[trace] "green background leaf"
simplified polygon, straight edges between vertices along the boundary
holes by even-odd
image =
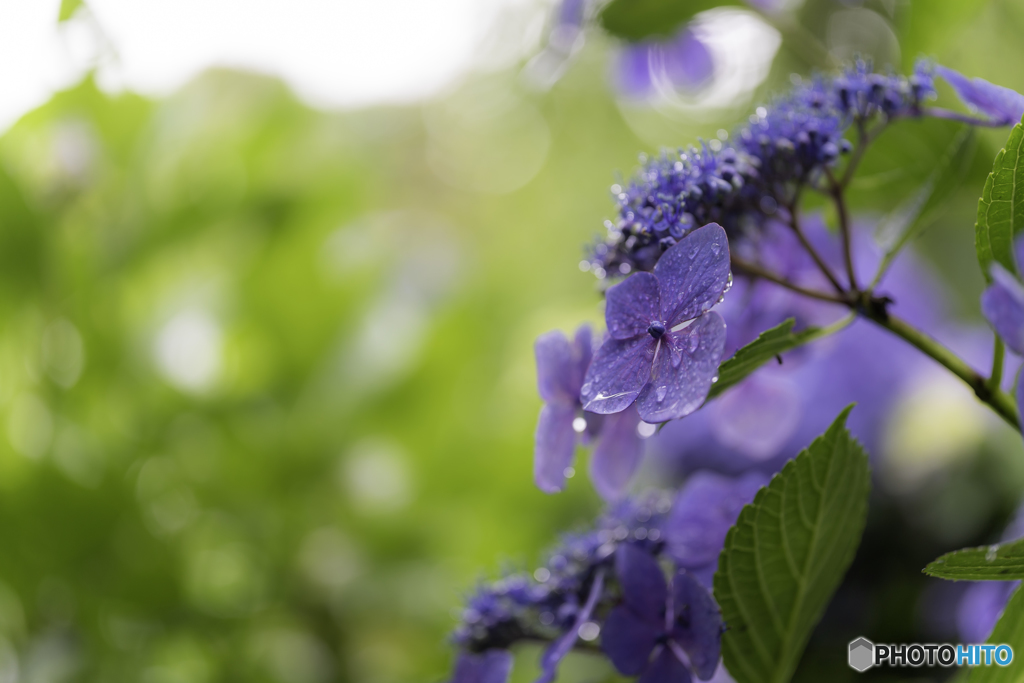
[[[638,41],[646,38],[671,35],[679,26],[688,21],[696,14],[716,7],[741,4],[727,0],[613,0],[601,11],[600,22],[604,29],[613,35],[632,41]]]
[[[1024,579],[1024,540],[1008,543],[964,549],[945,554],[926,566],[923,572],[931,576],[953,580],[1009,580]]]
[[[1024,658],[1017,653],[1024,654],[1024,594],[1018,588],[1013,594],[987,642],[991,644],[1008,644],[1014,649],[1015,657],[1009,666],[982,666],[971,669],[966,683],[1024,683]]]
[[[852,406],[842,412],[825,434],[785,466],[741,513],[735,526],[729,530],[714,581],[714,592],[727,626],[722,642],[725,666],[738,683],[785,682],[792,676],[812,630],[850,564],[860,540],[866,517],[870,478],[867,455],[844,426]]]
[[[1012,249],[1014,237],[1024,229],[1024,179],[1021,153],[1024,146],[1024,127],[1018,123],[1012,130],[1004,148],[996,155],[992,170],[985,183],[982,195],[979,201],[975,243],[979,263],[987,280],[991,264],[996,261],[1013,272],[1017,270]]]

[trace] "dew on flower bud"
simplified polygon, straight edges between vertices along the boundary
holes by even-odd
[[[713,151],[717,152],[722,149],[722,142],[717,139],[713,139],[709,141],[708,145]]]
[[[626,526],[620,525],[614,529],[613,534],[613,538],[618,541],[625,540],[628,536],[628,530]]]
[[[567,479],[574,477],[575,473],[575,468],[571,467],[567,467],[563,470],[563,474]]]
[[[634,531],[634,537],[639,540],[643,540],[647,538],[648,533],[647,529],[643,527],[640,527]]]
[[[617,184],[613,184],[610,189],[612,194],[616,195],[620,195],[622,193],[622,189],[621,185]]]
[[[539,616],[539,620],[541,624],[546,625],[551,625],[554,621],[554,614],[548,611],[543,611]]]
[[[541,567],[536,569],[533,575],[537,581],[542,583],[548,581],[551,575],[550,571],[545,567]]]
[[[722,141],[726,141],[729,137],[729,132],[725,129],[719,129],[717,132],[717,137]]]
[[[656,528],[649,530],[647,538],[652,541],[656,541],[660,538],[661,534],[660,530]]]
[[[620,264],[618,269],[621,274],[625,275],[631,272],[632,268],[630,264],[625,262]]]
[[[572,423],[573,430],[577,433],[583,433],[587,427],[587,423],[585,418],[581,417],[576,417]]]
[[[766,108],[762,106],[758,106],[755,111],[757,116],[761,119],[765,119],[768,113]]]
[[[579,263],[579,269],[583,272],[588,272],[591,268],[591,263],[586,260],[581,260]]]

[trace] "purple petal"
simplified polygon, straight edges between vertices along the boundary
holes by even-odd
[[[538,381],[538,390],[544,402],[577,405],[584,374],[592,359],[593,351],[593,335],[589,325],[583,324],[577,330],[572,344],[560,331],[555,330],[538,337],[534,344]]]
[[[618,606],[612,610],[604,624],[601,637],[602,648],[619,673],[628,676],[637,676],[647,667],[651,654],[662,631],[656,624],[641,619],[624,606]]]
[[[658,279],[650,273],[638,272],[607,290],[605,315],[608,332],[612,338],[623,340],[646,334],[651,323],[660,319],[660,303]]]
[[[661,257],[654,269],[654,274],[657,278],[661,297],[661,318],[671,327],[687,320],[695,318],[715,305],[727,289],[730,275],[730,258],[728,241],[725,231],[718,224],[710,223],[693,231],[667,250]]]
[[[556,678],[558,665],[575,644],[578,638],[580,627],[589,620],[596,604],[602,593],[604,584],[604,569],[602,568],[595,573],[587,599],[583,607],[579,611],[572,625],[560,638],[552,643],[543,654],[540,661],[542,672],[535,683],[550,683]]]
[[[685,571],[678,571],[673,580],[673,589],[677,626],[671,637],[685,650],[692,668],[700,680],[709,680],[714,674],[719,661],[723,621],[718,607],[709,591]]]
[[[663,620],[668,597],[668,586],[661,568],[655,558],[649,553],[635,545],[627,543],[619,546],[616,551],[615,565],[625,604],[631,611],[639,617],[657,625]]]
[[[673,39],[659,45],[658,55],[662,72],[672,85],[685,89],[695,89],[710,79],[714,71],[714,63],[710,52],[705,44],[688,28],[684,28]]]
[[[958,606],[956,622],[960,637],[964,642],[981,643],[987,640],[1013,593],[1019,585],[1019,581],[998,582],[994,581],[973,582],[965,591]]]
[[[629,409],[607,417],[603,421],[599,439],[590,460],[590,476],[596,490],[605,500],[617,500],[625,494],[629,482],[637,468],[643,453],[642,440],[636,430],[641,420],[635,410]]]
[[[647,43],[636,43],[628,45],[619,52],[615,59],[613,69],[613,81],[616,88],[624,95],[631,98],[642,99],[653,93],[654,89],[650,68],[651,46]]]
[[[1007,271],[1000,264],[993,264],[991,271],[993,282],[983,293],[981,299],[981,308],[985,317],[1010,349],[1019,355],[1024,355],[1024,287]]]
[[[752,376],[717,400],[713,406],[714,433],[722,443],[739,451],[753,459],[762,460],[774,456],[798,428],[801,415],[801,396],[793,379],[787,376],[768,374],[761,372]]]
[[[1024,424],[1024,412],[1024,382],[1021,381],[1024,379],[1024,367],[1022,371],[1018,373],[1016,390],[1015,391],[1015,396],[1018,407],[1018,418],[1021,419],[1021,424]]]
[[[581,392],[584,410],[600,414],[608,414],[620,412],[633,403],[651,376],[656,342],[649,334],[632,339],[622,340],[608,338],[597,352],[586,374]]]
[[[657,423],[680,418],[691,413],[702,405],[717,374],[726,339],[725,323],[717,313],[709,311],[683,330],[667,333],[659,340],[660,346],[655,360],[651,378],[637,398],[637,409],[642,419],[649,423]]]
[[[541,409],[535,435],[534,476],[537,487],[546,493],[557,493],[565,488],[565,469],[570,466],[573,460],[577,438],[573,425],[576,414],[576,408],[552,404],[546,404]]]
[[[767,477],[759,473],[750,473],[735,479],[702,470],[690,476],[674,501],[671,512],[663,530],[669,551],[679,566],[689,569],[695,569],[715,563],[722,548],[727,531],[735,522],[743,506],[752,501],[756,493],[767,481]]]
[[[479,653],[460,652],[451,683],[506,683],[512,667],[513,659],[512,655],[508,650],[492,649]]]
[[[691,683],[692,679],[688,669],[670,647],[663,647],[648,668],[638,680],[637,683]]]
[[[1006,125],[1014,124],[1020,121],[1024,115],[1024,96],[1011,89],[996,85],[980,78],[970,79],[951,69],[937,64],[934,71],[952,86],[961,100],[971,108],[987,116],[995,123]]]

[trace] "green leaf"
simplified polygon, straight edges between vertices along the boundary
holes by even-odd
[[[1012,542],[959,550],[945,554],[926,566],[923,572],[931,576],[953,580],[1011,580],[1024,579],[1024,540]]]
[[[971,668],[966,683],[1024,683],[1024,658],[1018,657],[1016,653],[1024,653],[1024,593],[1018,588],[1011,597],[987,642],[991,644],[1006,644],[1011,646],[1015,654],[1014,659],[1009,666],[982,666]]]
[[[600,23],[605,30],[615,36],[632,41],[637,41],[652,37],[664,37],[672,35],[679,26],[688,21],[697,13],[720,6],[733,6],[742,4],[733,0],[612,0],[600,13]]]
[[[974,154],[976,137],[973,127],[963,126],[926,180],[915,193],[910,196],[879,223],[875,236],[885,253],[874,280],[876,286],[893,260],[906,244],[920,235],[929,224],[936,211],[951,195],[953,191],[960,183]]]
[[[791,678],[811,633],[852,560],[864,529],[871,478],[866,454],[844,426],[852,405],[842,412],[829,429],[783,468],[741,513],[735,526],[729,530],[714,579],[714,592],[727,626],[722,641],[724,663],[737,683],[784,683]]]
[[[59,11],[58,24],[67,21],[85,4],[83,0],[61,0]]]
[[[795,320],[790,318],[773,328],[761,333],[757,339],[740,349],[729,359],[720,365],[717,382],[713,384],[708,395],[708,401],[743,380],[765,363],[775,359],[781,354],[840,329],[851,321],[846,318],[837,324],[823,328],[811,327],[795,333],[792,330]]]
[[[998,262],[1012,272],[1017,272],[1012,248],[1014,239],[1024,228],[1024,158],[1021,151],[1024,146],[1024,126],[1017,124],[1012,130],[1005,146],[995,157],[993,168],[987,179],[979,202],[975,241],[977,256],[986,280],[992,279],[989,272],[992,262]]]

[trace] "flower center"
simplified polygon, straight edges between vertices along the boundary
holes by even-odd
[[[660,321],[654,321],[650,323],[647,331],[656,340],[661,338],[666,331],[666,327],[664,323]]]

